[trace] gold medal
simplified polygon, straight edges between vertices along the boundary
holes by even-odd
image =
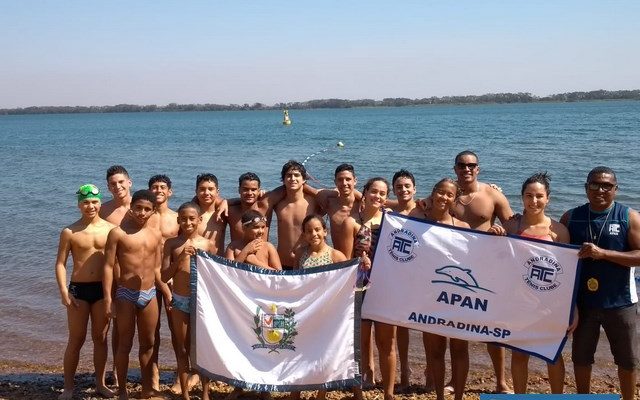
[[[587,282],[587,287],[589,291],[594,292],[598,290],[599,284],[598,280],[597,279],[592,277],[593,278],[589,278]]]

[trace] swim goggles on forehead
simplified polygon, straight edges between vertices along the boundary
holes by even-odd
[[[243,223],[242,222],[242,226],[246,226],[256,224],[260,222],[266,222],[267,221],[265,217],[261,216],[257,217],[255,217],[250,220]]]
[[[90,194],[97,195],[100,193],[99,188],[94,185],[88,184],[80,187],[76,193],[78,195],[86,196]]]

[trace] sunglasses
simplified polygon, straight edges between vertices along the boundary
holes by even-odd
[[[617,185],[610,183],[609,183],[587,182],[585,185],[588,190],[595,191],[601,190],[605,192],[608,192],[615,188],[617,188]]]
[[[457,168],[463,170],[468,168],[468,169],[472,170],[478,167],[478,163],[463,163],[459,162],[455,164]]]
[[[90,194],[97,195],[101,192],[99,190],[96,186],[92,185],[85,185],[81,187],[80,187],[76,193],[78,195],[86,196]]]
[[[267,221],[265,217],[254,217],[254,218],[250,220],[243,223],[242,222],[242,226],[246,226],[261,223],[259,222],[264,222],[266,223]]]

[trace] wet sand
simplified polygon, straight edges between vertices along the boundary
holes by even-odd
[[[61,392],[63,383],[62,366],[37,365],[26,362],[0,360],[0,399],[32,399],[36,400],[55,399]],[[470,371],[465,398],[476,400],[481,393],[491,393],[495,388],[495,381],[490,361],[484,344],[473,342],[470,346]],[[424,387],[424,375],[425,361],[420,332],[411,331],[409,359],[412,371],[411,386],[403,391],[397,390],[397,399],[434,400],[436,395]],[[592,388],[593,393],[619,393],[617,382],[617,371],[610,354],[606,338],[602,334],[596,357],[596,364],[593,369]],[[78,369],[74,399],[97,399],[93,389],[92,365],[88,362],[82,361]],[[549,388],[545,363],[532,357],[530,363],[529,393],[549,393]],[[573,368],[568,350],[570,346],[570,340],[564,350],[567,371],[565,393],[575,393],[575,382],[573,376]],[[168,391],[174,376],[174,366],[170,366],[161,373],[161,388],[167,398],[179,398]],[[139,388],[140,374],[133,361],[133,355],[129,378],[129,391],[133,396]],[[221,400],[231,389],[226,385],[218,384],[212,387],[211,399]],[[364,395],[366,400],[382,399],[382,392],[379,387],[365,391]],[[349,392],[334,391],[328,394],[328,399],[339,399],[353,397]],[[198,385],[192,392],[192,399],[200,399],[201,393]],[[259,399],[255,393],[248,393],[240,398]],[[313,398],[314,392],[303,392],[303,399]],[[509,362],[510,355],[507,351],[507,376],[510,384]],[[285,398],[286,394],[274,392],[273,399]],[[636,397],[640,392],[640,383],[636,388]],[[399,370],[395,379],[400,382]]]

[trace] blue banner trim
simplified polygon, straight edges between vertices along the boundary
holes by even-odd
[[[482,235],[496,236],[494,234],[482,231],[443,224],[419,218],[407,216],[396,212],[383,210],[383,215],[380,230],[382,231],[384,224],[388,223],[384,217],[384,213],[394,216],[430,225]],[[559,346],[553,359],[550,359],[540,354],[524,350],[517,347],[509,345],[505,343],[495,342],[486,342],[499,346],[522,352],[543,360],[550,363],[555,364],[561,355],[567,340],[569,336],[565,335]],[[576,304],[579,286],[579,281],[582,264],[582,260],[578,258],[574,283],[568,327],[574,319],[574,313],[576,308]],[[575,249],[579,249],[581,246],[546,241],[538,239],[522,237],[515,235],[505,235],[514,239],[541,243],[558,247]],[[374,267],[375,261],[372,259],[372,268]]]
[[[251,383],[218,375],[198,366],[196,347],[196,329],[191,329],[191,343],[190,358],[191,364],[197,371],[210,379],[220,381],[241,388],[254,391],[281,392],[315,390],[337,390],[348,389],[362,386],[362,377],[360,369],[361,349],[361,312],[363,297],[363,291],[355,292],[354,307],[354,361],[358,370],[353,379],[338,380],[321,384],[295,385],[274,385]],[[270,275],[304,275],[340,269],[353,265],[354,259],[324,266],[295,270],[276,271],[234,261],[197,249],[197,255],[211,259],[221,264],[248,271]],[[197,307],[197,276],[198,272],[196,256],[190,256],[190,286],[191,290],[190,305],[190,325],[195,328]]]

